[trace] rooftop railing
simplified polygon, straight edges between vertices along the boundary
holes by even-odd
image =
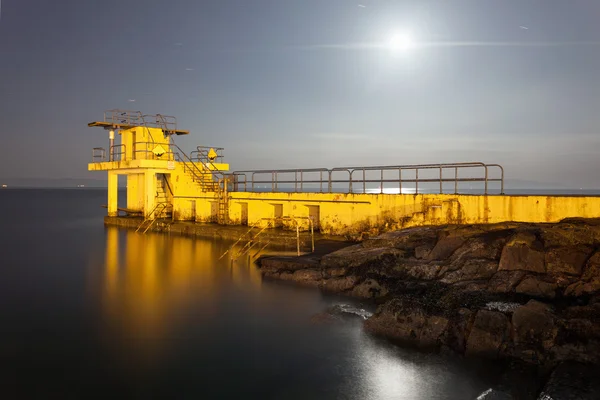
[[[489,190],[493,187],[497,193],[504,194],[504,170],[500,164],[487,164],[479,162],[407,165],[346,167],[328,169],[324,168],[236,171],[232,173],[234,180],[233,191],[247,191],[345,193],[450,193],[471,192],[488,194]]]

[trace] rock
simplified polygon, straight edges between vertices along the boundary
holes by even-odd
[[[478,237],[474,237],[466,240],[452,255],[451,260],[454,261],[461,261],[464,259],[478,259],[499,260],[502,249],[507,241],[509,235],[511,234],[512,230],[502,230],[500,231],[487,232]]]
[[[495,274],[498,267],[498,263],[494,261],[490,261],[485,259],[470,259],[465,261],[461,268],[445,274],[441,280],[441,282],[451,284],[462,281],[475,280],[486,280],[490,278]]]
[[[427,247],[433,248],[437,239],[438,231],[435,227],[415,227],[396,231],[388,232],[363,242],[364,248],[384,247],[408,250],[411,250],[423,245]]]
[[[549,250],[545,256],[546,269],[548,273],[551,273],[556,275],[565,274],[574,275],[578,276],[582,274],[583,268],[586,261],[592,252],[592,249],[588,247],[562,247]]]
[[[600,399],[600,367],[573,362],[563,362],[552,373],[547,383],[537,399],[540,400],[595,400]]]
[[[408,260],[401,260],[399,264],[389,271],[384,272],[384,275],[400,278],[408,279],[427,280],[432,280],[436,278],[442,267],[439,263],[428,263],[420,261]]]
[[[361,298],[374,298],[381,297],[387,295],[388,291],[385,287],[383,287],[376,281],[372,279],[368,279],[356,286],[355,286],[350,295]]]
[[[473,323],[475,316],[475,312],[467,308],[460,308],[456,316],[451,323],[447,332],[447,345],[453,350],[461,354],[465,352],[467,340],[466,335]]]
[[[315,270],[296,270],[292,275],[291,280],[304,285],[313,286],[319,286],[322,281],[322,272]]]
[[[448,319],[442,316],[430,315],[424,308],[417,304],[403,299],[396,298],[380,307],[376,313],[364,323],[365,330],[374,334],[381,335],[423,348],[439,348],[444,333],[448,327],[449,323]]]
[[[465,238],[458,236],[449,236],[441,239],[437,242],[435,246],[428,255],[426,259],[429,260],[443,260],[449,258],[458,248],[462,246],[465,241]]]
[[[348,269],[346,268],[332,268],[325,271],[330,277],[339,277],[344,276],[348,274]]]
[[[379,268],[387,266],[392,266],[397,264],[399,259],[403,258],[406,252],[392,248],[364,248],[360,245],[347,247],[322,257],[321,262],[321,266],[327,268],[358,268],[365,269],[371,267]]]
[[[489,291],[493,293],[508,293],[513,292],[515,288],[526,275],[526,271],[499,271],[489,280]]]
[[[555,325],[555,319],[551,308],[546,304],[531,299],[527,304],[517,308],[513,313],[512,320],[513,339],[520,352],[524,349],[529,352],[525,356],[527,359],[530,355],[536,361],[543,358],[545,356],[544,352],[553,346],[558,331]]]
[[[556,295],[557,284],[549,283],[539,280],[535,277],[527,277],[516,287],[515,292],[525,294],[530,296],[546,298],[554,298]]]
[[[583,224],[576,225],[569,223],[560,223],[552,226],[547,226],[541,231],[540,236],[546,248],[569,246],[576,246],[583,245],[593,247],[597,246],[600,241],[600,230],[596,227],[592,226],[592,220],[588,220]]]
[[[546,272],[544,261],[545,261],[544,254],[540,249],[541,245],[536,239],[534,234],[529,232],[525,233],[522,232],[515,235],[503,249],[501,255],[499,266],[499,270],[518,270],[542,273]]]
[[[419,259],[423,259],[427,258],[434,246],[434,245],[430,243],[431,244],[426,244],[418,246],[415,249],[415,258]]]
[[[501,354],[501,348],[509,338],[509,322],[507,317],[503,313],[485,310],[479,310],[476,315],[472,328],[467,341],[466,354],[470,356],[480,356],[493,359],[498,358]]]
[[[476,397],[476,400],[514,400],[514,397],[509,393],[508,392],[490,388],[480,394]]]
[[[344,292],[349,290],[355,287],[355,285],[359,282],[359,278],[355,276],[349,276],[345,277],[326,279],[321,288],[327,291],[334,292]]]

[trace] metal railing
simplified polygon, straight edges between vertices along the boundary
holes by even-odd
[[[126,146],[125,144],[121,144],[119,145],[114,145],[110,147],[109,153],[111,156],[111,160],[114,161],[125,161],[126,159]]]
[[[106,150],[100,147],[96,147],[92,149],[92,162],[102,162],[106,161]]]
[[[139,159],[158,160],[173,161],[177,160],[178,154],[171,149],[174,145],[172,144],[158,144],[154,142],[135,142],[133,145],[133,154],[132,152],[133,159]],[[154,153],[154,149],[158,146],[160,146],[166,151],[162,155],[158,155]]]
[[[149,114],[143,114],[139,111],[112,109],[104,112],[104,122],[110,122],[116,124],[160,128],[166,131],[171,132],[177,130],[177,122],[176,117],[157,114],[153,115]]]
[[[499,183],[499,193],[504,194],[504,171],[502,166],[498,164],[487,164],[479,162],[458,163],[408,165],[344,167],[328,169],[324,168],[239,171],[233,172],[234,180],[234,191],[282,191],[331,193],[335,192],[350,193],[417,193],[426,191],[444,193],[446,183],[446,193],[457,193],[465,188],[459,187],[461,183],[480,184],[483,188],[469,188],[469,190],[482,190],[487,195],[490,188],[490,183]],[[452,184],[452,189],[447,188],[448,184]],[[495,175],[491,176],[492,171]]]
[[[190,160],[197,162],[213,162],[222,163],[224,156],[223,154],[224,148],[219,147],[203,146],[197,146],[197,150],[190,152]],[[215,152],[216,156],[213,161],[209,159],[209,153],[212,148]]]

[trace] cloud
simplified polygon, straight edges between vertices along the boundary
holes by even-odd
[[[314,133],[309,136],[320,139],[331,140],[362,140],[369,139],[367,135],[360,134],[338,133]]]

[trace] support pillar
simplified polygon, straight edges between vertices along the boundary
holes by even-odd
[[[108,204],[108,216],[113,217],[118,216],[118,176],[114,171],[109,171],[108,174],[108,200],[107,198]]]
[[[155,199],[157,188],[156,177],[156,173],[153,171],[146,171],[144,174],[145,185],[144,190],[144,214],[145,218],[149,218],[152,214],[156,205],[156,199]]]

